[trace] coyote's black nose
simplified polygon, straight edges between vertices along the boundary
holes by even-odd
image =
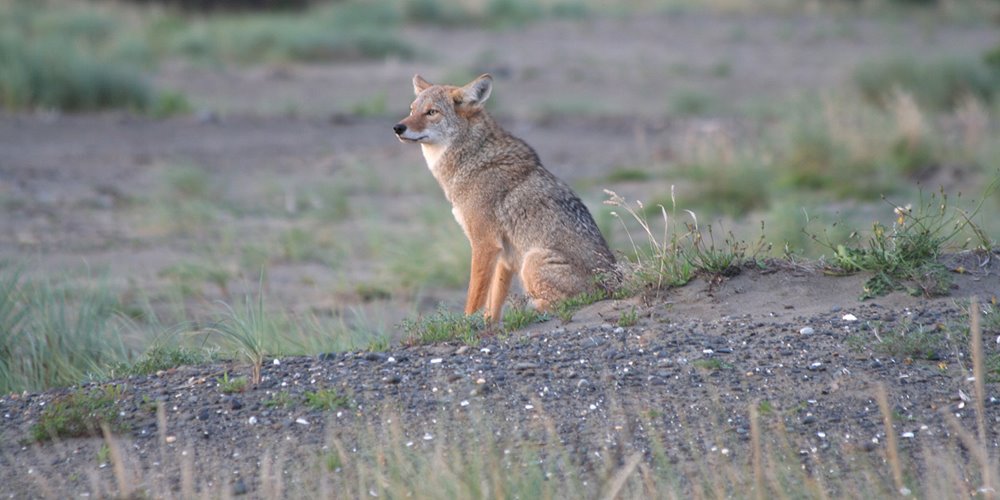
[[[393,128],[394,132],[398,135],[404,133],[407,129],[406,125],[401,123],[399,123],[393,126]]]

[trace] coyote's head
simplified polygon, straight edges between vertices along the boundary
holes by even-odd
[[[410,114],[392,128],[402,142],[417,142],[422,144],[447,146],[455,135],[469,126],[467,121],[483,111],[483,105],[490,95],[492,87],[492,76],[485,74],[462,87],[443,85],[433,85],[418,75],[413,76],[413,85],[416,98],[410,106]]]

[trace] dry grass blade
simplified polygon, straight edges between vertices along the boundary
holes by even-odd
[[[761,441],[759,417],[759,401],[754,401],[750,407],[750,425],[752,452],[752,462],[754,485],[754,499],[761,500],[765,499],[763,466],[762,465],[763,458],[761,446]]]
[[[891,468],[896,491],[905,496],[910,494],[910,490],[904,485],[903,478],[902,468],[898,451],[898,444],[892,422],[892,413],[889,406],[887,393],[883,384],[880,383],[876,386],[875,395],[883,420],[886,436],[886,458]]]
[[[133,495],[133,486],[135,482],[132,478],[128,477],[126,472],[124,458],[117,441],[113,438],[110,428],[107,424],[102,424],[101,428],[105,444],[108,448],[113,468],[114,477],[118,485],[118,496],[121,498],[131,498]]]
[[[986,436],[985,411],[985,377],[984,368],[985,362],[982,342],[981,317],[977,298],[973,297],[970,304],[970,349],[973,362],[973,377],[977,415],[976,419],[979,443],[983,446],[987,443]],[[983,449],[981,462],[982,472],[983,490],[987,498],[995,498],[995,483],[992,472],[991,460],[986,449]]]
[[[618,470],[605,493],[602,497],[605,500],[612,500],[618,497],[627,482],[629,478],[635,470],[642,458],[641,453],[635,453],[629,457],[625,464]]]

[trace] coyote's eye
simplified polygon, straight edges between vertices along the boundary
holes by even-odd
[[[433,116],[439,113],[438,112],[436,109],[429,109],[429,110],[425,112],[426,116]]]

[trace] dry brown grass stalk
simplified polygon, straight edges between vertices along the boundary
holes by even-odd
[[[904,485],[901,460],[899,456],[897,437],[892,423],[893,418],[891,409],[888,402],[888,398],[886,390],[883,384],[879,383],[875,389],[875,397],[881,413],[886,436],[886,459],[890,466],[896,491],[906,496],[910,494],[910,490]]]

